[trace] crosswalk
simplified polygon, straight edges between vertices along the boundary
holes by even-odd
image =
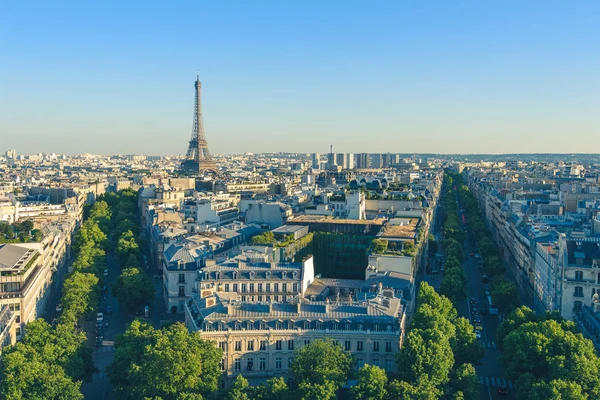
[[[113,352],[115,351],[115,347],[113,346],[104,346],[96,348],[96,353],[100,353]]]
[[[481,385],[484,385],[492,387],[497,387],[503,385],[504,385],[510,389],[514,388],[513,387],[513,382],[504,378],[496,377],[478,376],[479,381]]]

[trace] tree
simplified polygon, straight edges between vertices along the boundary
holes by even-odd
[[[446,334],[436,329],[421,330],[419,329],[412,329],[408,334],[398,356],[399,377],[403,380],[409,383],[414,384],[424,379],[437,387],[446,384],[449,379],[449,374],[454,362],[454,357]]]
[[[461,364],[453,371],[450,385],[456,393],[461,392],[461,397],[465,400],[476,400],[479,395],[479,387],[480,385],[473,365],[466,363],[468,364]]]
[[[269,231],[267,231],[253,237],[251,243],[254,245],[263,245],[272,244],[276,242],[273,232]]]
[[[411,324],[411,329],[418,329],[422,330],[433,329],[437,329],[445,334],[449,338],[455,336],[455,327],[445,316],[428,304],[421,304],[417,309]]]
[[[548,382],[542,381],[535,383],[527,393],[527,398],[533,400],[586,400],[589,398],[583,392],[582,387],[575,382],[558,379]]]
[[[319,383],[315,382],[304,381],[299,385],[298,390],[301,396],[301,400],[328,400],[332,399],[336,397],[337,388],[335,383],[326,379],[325,381]]]
[[[332,340],[328,339],[322,339],[313,342],[295,351],[293,360],[290,371],[295,380],[299,385],[304,384],[306,388],[312,388],[316,385],[324,385],[329,389],[331,383],[335,391],[346,382],[352,366],[352,359],[350,353],[342,350],[341,346],[334,344]]]
[[[122,272],[117,281],[113,286],[113,291],[118,300],[130,310],[134,310],[139,309],[150,302],[154,296],[155,290],[152,282],[148,276],[137,268],[125,268]]]
[[[519,298],[516,285],[502,276],[496,276],[493,280],[491,286],[491,295],[494,302],[500,310],[506,313],[511,311],[519,305]]]
[[[387,376],[385,371],[377,366],[366,365],[358,370],[358,381],[351,391],[355,398],[361,400],[377,400],[377,399],[381,400],[387,397],[387,392],[386,388],[387,380]]]
[[[464,274],[462,270],[458,268],[451,268],[446,270],[440,286],[440,293],[448,297],[454,302],[462,300],[466,297],[466,289],[465,285]]]
[[[461,317],[454,321],[455,334],[450,341],[454,356],[456,365],[467,364],[465,363],[476,364],[484,356],[485,350],[480,342],[476,337],[473,327],[470,322],[470,321],[465,318]]]
[[[426,282],[422,282],[420,285],[417,300],[418,304],[427,304],[437,311],[446,318],[452,322],[457,316],[456,310],[449,299],[447,297],[439,295],[431,285]]]
[[[511,332],[515,330],[523,324],[527,322],[532,322],[537,321],[537,317],[534,311],[529,308],[525,306],[521,306],[510,313],[502,322],[499,327],[497,331],[497,340],[501,348],[503,348],[503,341],[506,336]]]
[[[600,360],[596,354],[593,344],[581,335],[570,330],[570,326],[554,320],[550,319],[544,321],[524,323],[504,338],[502,360],[509,378],[516,379],[526,374],[532,374],[535,378],[547,381],[559,379],[575,382],[581,386],[585,394],[591,398],[600,398]]]
[[[379,239],[373,239],[372,244],[372,252],[378,254],[382,254],[386,252],[388,248],[388,242],[387,240]]]
[[[428,247],[430,252],[432,253],[436,253],[438,250],[438,244],[434,236],[430,233],[428,236]]]
[[[258,386],[254,389],[253,399],[258,400],[286,400],[289,396],[289,389],[283,378],[280,377],[276,378],[272,378],[266,381],[266,383]]]
[[[4,350],[0,374],[3,378],[0,382],[0,398],[7,400],[19,400],[23,399],[34,400],[82,400],[83,396],[80,390],[81,383],[71,380],[65,373],[64,369],[57,364],[47,363],[43,361],[40,354],[32,347],[23,343],[19,343]]]
[[[65,279],[61,301],[63,308],[63,313],[60,319],[64,321],[69,316],[74,317],[74,321],[68,321],[74,323],[85,314],[93,311],[98,303],[99,296],[98,283],[98,278],[94,274],[88,273],[73,272]]]
[[[106,369],[118,399],[139,398],[159,396],[166,400],[178,399],[183,393],[207,395],[217,390],[220,373],[219,363],[223,353],[211,342],[202,339],[194,333],[190,333],[183,324],[177,323],[157,330],[147,323],[136,319],[123,335],[119,335],[115,343],[116,350],[113,363]]]
[[[439,400],[442,395],[442,391],[438,389],[432,384],[425,379],[421,379],[417,384],[412,384],[404,381],[396,380],[392,381],[388,386],[389,398],[401,400]]]
[[[242,375],[238,375],[235,380],[227,395],[227,400],[250,400],[248,393],[250,389],[248,381]]]

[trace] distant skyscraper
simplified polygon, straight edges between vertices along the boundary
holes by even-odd
[[[218,172],[216,165],[209,151],[204,129],[201,98],[201,83],[198,76],[195,82],[195,99],[194,118],[192,136],[190,140],[188,149],[185,160],[182,164],[182,169],[194,173],[199,173],[207,171]]]
[[[333,145],[330,145],[330,151],[327,156],[327,164],[330,165],[335,165],[335,159],[333,151]]]
[[[345,165],[346,165],[345,169],[354,169],[355,167],[354,158],[355,160],[354,154],[350,153],[346,153],[345,155],[346,159]]]
[[[382,154],[370,154],[370,167],[376,169],[383,168],[383,159]]]
[[[369,168],[369,158],[367,153],[358,153],[360,154],[356,154],[355,160],[356,160],[355,164],[357,169],[364,169]]]
[[[346,169],[347,168],[346,164],[346,155],[343,153],[337,153],[335,156],[335,164],[342,167],[342,169]]]
[[[320,154],[318,153],[313,153],[311,157],[312,164],[312,168],[315,169],[320,169]]]
[[[5,155],[7,159],[16,160],[17,156],[17,152],[15,149],[11,149],[6,151]]]

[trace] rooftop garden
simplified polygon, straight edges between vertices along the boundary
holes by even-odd
[[[0,244],[5,243],[16,243],[39,242],[42,240],[43,236],[42,232],[37,229],[33,229],[33,221],[27,220],[20,223],[18,222],[12,224],[0,223]]]

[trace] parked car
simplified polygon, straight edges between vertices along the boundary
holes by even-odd
[[[481,279],[483,283],[487,283],[488,282],[488,278],[486,274],[483,274]]]
[[[473,254],[475,253],[471,252],[468,254],[472,257],[475,255]]]
[[[61,304],[57,304],[56,308],[56,312],[59,313],[60,313],[64,310],[63,309]]]
[[[106,313],[109,314],[113,313],[112,312],[112,306],[110,305],[108,305],[106,309]]]
[[[477,302],[475,298],[473,297],[471,298],[470,299],[470,303],[471,305],[475,305]]]
[[[474,331],[477,339],[481,339],[481,331],[476,330]]]
[[[99,312],[101,313],[97,313],[97,325],[98,323],[102,324],[104,320],[104,318],[103,313]]]
[[[478,323],[474,324],[474,326],[475,330],[482,331],[483,329],[483,327],[481,323]]]
[[[473,319],[473,323],[481,323],[481,318],[480,320],[479,316],[474,316]]]
[[[487,309],[484,305],[482,308],[481,306],[480,313],[481,311],[481,315],[486,315],[487,313]]]

